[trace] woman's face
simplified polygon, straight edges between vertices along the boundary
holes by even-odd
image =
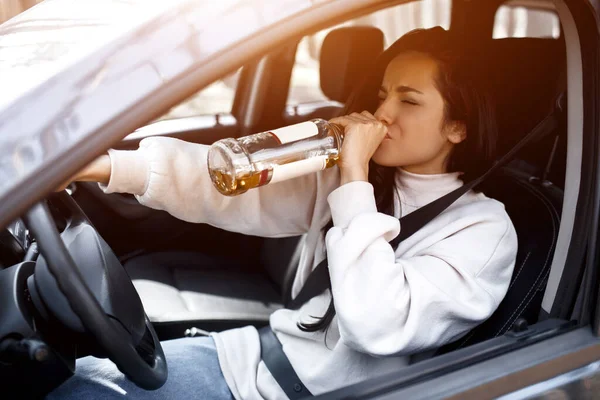
[[[446,163],[454,144],[459,143],[466,137],[464,125],[453,123],[444,124],[444,101],[435,84],[438,68],[436,61],[423,53],[406,52],[393,59],[386,69],[379,93],[379,106],[374,116],[388,126],[388,134],[372,157],[373,161],[382,166],[400,167],[412,173],[431,174],[446,172]]]

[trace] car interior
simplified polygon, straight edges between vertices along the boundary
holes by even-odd
[[[74,197],[122,260],[161,339],[181,337],[194,327],[202,331],[222,330],[247,325],[263,326],[267,324],[270,313],[288,303],[302,237],[257,238],[178,221],[164,212],[139,208],[134,198],[120,194],[104,195],[92,183],[79,184]],[[566,149],[566,119],[562,117],[554,133],[524,148],[512,163],[482,185],[484,193],[503,202],[516,228],[519,240],[519,251],[515,270],[508,294],[493,316],[461,340],[445,347],[444,352],[505,334],[517,322],[531,324],[537,322],[558,234],[564,185]],[[559,98],[566,90],[565,44],[563,38],[490,38],[475,42],[470,49],[478,78],[488,83],[497,107],[499,130],[498,154],[502,155],[509,150],[545,116],[554,109]],[[334,29],[324,39],[320,55],[321,90],[332,101],[313,104],[291,115],[284,112],[285,101],[294,59],[295,43],[263,58],[254,66],[242,69],[239,86],[244,87],[245,81],[270,76],[270,83],[262,94],[262,104],[254,109],[254,132],[317,118],[329,119],[341,113],[355,83],[360,81],[361,74],[384,46],[382,30],[372,26],[353,26]],[[209,139],[201,132],[175,132],[172,136],[199,142],[214,139],[213,135],[240,136],[245,133],[232,125],[211,130]],[[137,147],[139,138],[122,142],[121,149],[133,149]]]
[[[510,163],[485,181],[478,189],[504,203],[517,231],[519,246],[516,264],[507,295],[491,317],[462,338],[431,353],[413,356],[414,362],[471,346],[480,349],[492,348],[493,339],[515,337],[539,323],[548,323],[549,312],[541,308],[550,275],[559,234],[567,173],[567,48],[562,30],[559,38],[517,37],[492,39],[495,12],[503,1],[492,1],[477,5],[472,2],[459,2],[453,7],[450,28],[458,41],[470,36],[464,47],[472,61],[474,78],[483,81],[495,100],[499,129],[498,156],[508,152],[547,115],[552,114],[556,122],[552,132],[523,148]],[[134,197],[126,194],[104,194],[95,183],[81,183],[70,185],[72,196],[119,258],[133,282],[148,316],[161,340],[195,335],[199,332],[218,331],[249,325],[260,327],[268,324],[269,314],[291,302],[291,290],[303,237],[263,238],[228,232],[208,225],[183,222],[164,212],[140,206]],[[319,59],[320,89],[329,101],[317,101],[290,108],[286,103],[300,37],[243,66],[239,74],[231,114],[207,115],[154,122],[138,130],[113,147],[126,150],[136,149],[141,139],[149,135],[164,135],[206,145],[224,137],[236,137],[318,118],[329,119],[340,114],[364,72],[385,47],[384,35],[377,26],[340,26],[328,32],[322,44]],[[584,264],[570,266],[568,286],[561,281],[563,318],[570,314],[575,306],[584,271]],[[553,9],[552,2],[528,1],[527,7]],[[480,16],[478,24],[460,23],[475,13]]]

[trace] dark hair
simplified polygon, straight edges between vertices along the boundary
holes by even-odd
[[[440,27],[428,29],[418,29],[405,34],[377,58],[373,68],[362,83],[349,99],[342,115],[367,110],[374,113],[377,107],[378,93],[387,65],[397,56],[402,53],[412,51],[426,54],[435,60],[438,66],[438,75],[436,79],[436,86],[445,102],[444,123],[457,122],[464,124],[466,131],[466,139],[454,146],[448,160],[448,172],[462,172],[461,179],[467,182],[477,177],[487,169],[493,160],[496,145],[497,129],[494,108],[483,83],[475,79],[482,74],[475,74],[471,60],[454,44],[450,33]],[[394,216],[393,197],[395,167],[383,167],[371,161],[369,167],[369,182],[373,184],[378,212]],[[307,332],[326,331],[335,315],[334,299],[332,298],[326,313],[314,323],[297,323],[300,329]],[[326,233],[333,225],[331,220],[324,229]]]

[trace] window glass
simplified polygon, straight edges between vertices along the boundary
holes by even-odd
[[[166,114],[157,120],[181,118],[202,115],[212,115],[220,113],[231,113],[240,71],[239,70],[211,84],[189,98],[174,107]]]
[[[551,9],[541,9],[528,8],[512,2],[508,4],[500,6],[495,16],[493,35],[494,39],[513,37],[528,37],[551,38],[558,38],[560,35],[560,29],[559,18],[555,10]]]
[[[440,26],[449,29],[450,22],[451,0],[423,0],[403,4],[376,12],[321,31],[313,35],[304,37],[299,44],[296,56],[296,61],[292,73],[287,104],[291,107],[301,104],[324,101],[329,101],[320,89],[319,64],[319,57],[321,45],[328,32],[341,26],[371,25],[380,28],[384,34],[386,47],[408,31],[418,28],[425,28]]]

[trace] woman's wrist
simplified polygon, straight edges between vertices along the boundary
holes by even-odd
[[[98,182],[104,184],[108,184],[110,179],[111,171],[111,164],[110,157],[106,154],[99,157],[93,161],[87,166],[83,169],[81,173],[76,178],[76,180],[83,181],[87,181]]]
[[[97,182],[105,184],[109,183],[111,172],[111,161],[109,155],[102,155],[93,161],[56,189],[57,192],[64,190],[70,183],[77,181],[88,181]]]
[[[364,166],[354,166],[350,167],[341,168],[341,179],[340,186],[350,182],[357,181],[368,181],[368,167]]]

